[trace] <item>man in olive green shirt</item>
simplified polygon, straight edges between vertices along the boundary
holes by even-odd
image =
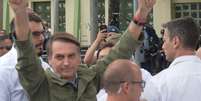
[[[81,64],[80,51],[80,44],[71,34],[67,33],[55,33],[50,40],[48,48],[48,61],[52,68],[45,71],[42,69],[39,60],[35,54],[34,47],[30,40],[30,37],[28,25],[28,19],[26,11],[27,0],[9,0],[11,6],[14,11],[15,15],[16,37],[16,44],[18,52],[18,63],[17,68],[19,75],[21,83],[26,90],[28,94],[31,101],[96,101],[96,94],[100,88],[100,81],[105,70],[108,64],[110,64],[113,60],[118,59],[130,59],[133,51],[142,41],[138,41],[143,26],[142,26],[145,21],[155,2],[155,0],[139,0],[138,5],[138,10],[135,16],[135,21],[130,23],[128,30],[124,34],[120,40],[114,47],[111,51],[109,55],[99,61],[94,65],[90,67]]]

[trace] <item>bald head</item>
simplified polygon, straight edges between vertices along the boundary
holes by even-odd
[[[135,65],[132,61],[124,59],[118,59],[120,60],[116,60],[110,64],[104,74],[103,81],[105,90],[108,92],[112,93],[116,93],[118,90],[122,81],[130,81],[137,80],[135,81],[141,80],[141,74],[140,69],[136,63]]]

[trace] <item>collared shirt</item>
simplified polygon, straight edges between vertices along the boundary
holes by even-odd
[[[70,84],[76,89],[78,88],[78,76],[76,72],[75,78],[72,80],[66,82]]]
[[[21,85],[19,81],[19,79],[17,71],[15,67],[15,66],[17,63],[17,52],[15,48],[13,46],[12,48],[9,52],[4,55],[0,57],[0,101],[29,101],[27,97],[27,95],[25,91]],[[41,63],[44,70],[50,67],[47,63],[42,60],[42,58],[39,58]]]
[[[16,69],[12,67],[1,67],[0,72],[0,100],[3,101],[28,101],[27,93],[25,91],[20,84]]]
[[[0,57],[0,69],[2,65],[3,68],[3,66],[7,66],[5,67],[10,66],[11,67],[15,67],[15,66],[17,63],[17,51],[14,46],[14,44],[11,49],[11,51],[10,49],[7,53]],[[50,68],[49,64],[48,64],[44,61],[43,60],[40,56],[39,58],[41,63],[44,70],[47,70],[45,69]]]
[[[78,74],[76,72],[75,78],[72,80],[67,80],[63,81],[66,83],[64,84],[69,84],[72,85],[76,90],[78,87]],[[54,74],[55,78],[62,78],[57,74],[56,74],[54,70],[51,68],[49,68],[49,72],[50,71],[55,74],[55,76]]]
[[[11,66],[15,66],[17,63],[17,52],[15,48],[14,49],[14,45],[11,49],[11,51],[10,49],[7,53],[0,57],[0,66],[3,66],[3,65],[6,66],[4,65],[9,66],[7,65]],[[2,67],[0,67],[0,68],[1,68]]]
[[[201,95],[200,97],[201,91],[201,60],[196,56],[188,55],[190,56],[182,56],[175,59],[166,70],[164,70],[158,74],[154,76],[149,81],[146,85],[145,90],[144,88],[144,93],[142,94],[142,98],[147,100],[148,101],[201,101]]]

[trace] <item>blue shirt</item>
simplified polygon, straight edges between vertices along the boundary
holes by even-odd
[[[27,93],[25,91],[20,84],[16,69],[12,67],[0,67],[0,100],[3,101],[28,101]]]

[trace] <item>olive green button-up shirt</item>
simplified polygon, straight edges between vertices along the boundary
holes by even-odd
[[[112,49],[109,55],[104,58],[96,63],[96,64],[89,67],[86,66],[88,65],[81,64],[77,72],[77,87],[74,86],[66,80],[61,78],[54,73],[54,72],[49,69],[45,71],[42,69],[38,59],[34,51],[34,47],[30,39],[26,41],[16,41],[16,46],[18,54],[18,63],[16,67],[19,75],[20,81],[23,87],[27,92],[31,101],[96,101],[96,95],[100,88],[100,84],[101,78],[108,64],[110,64],[113,60],[118,59],[130,59],[131,56],[133,51],[141,42],[141,41],[134,40],[131,35],[127,30],[122,36],[120,40]]]

